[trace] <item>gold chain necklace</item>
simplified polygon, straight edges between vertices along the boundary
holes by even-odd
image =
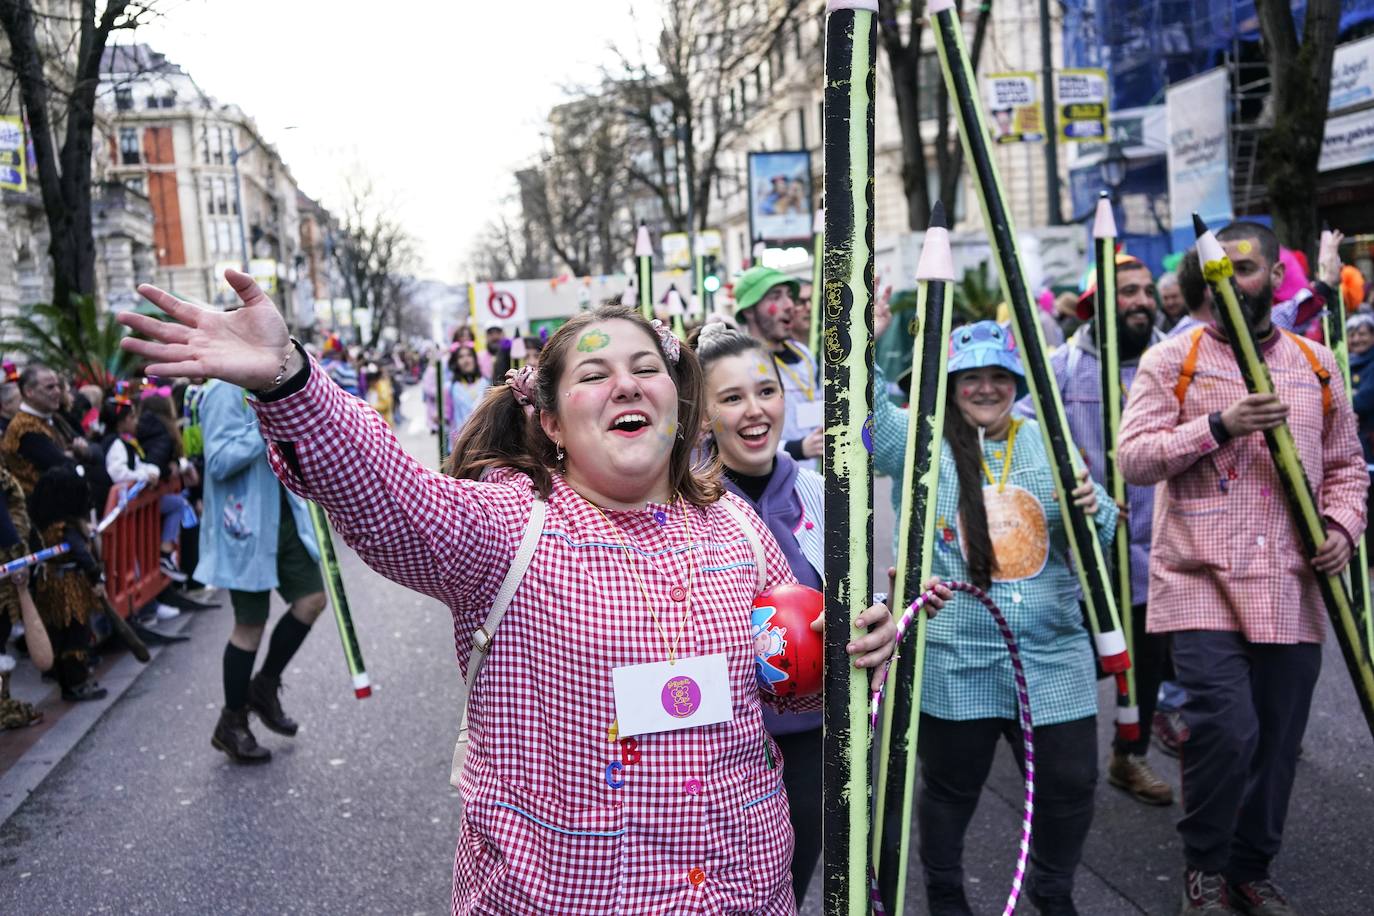
[[[690,615],[692,590],[695,576],[696,566],[694,554],[696,544],[692,541],[690,522],[685,504],[679,495],[677,499],[680,505],[687,537],[688,561],[688,579],[684,597],[684,614],[675,637],[670,643],[644,582],[639,572],[633,556],[619,526],[613,523],[601,508],[589,500],[587,502],[600,514],[619,542],[628,565],[636,581],[665,647],[669,664],[675,664],[677,647],[683,634]]]

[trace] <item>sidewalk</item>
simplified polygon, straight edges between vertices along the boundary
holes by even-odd
[[[76,703],[64,701],[56,680],[45,680],[27,658],[16,656],[12,643],[7,649],[20,660],[11,680],[11,696],[34,705],[44,715],[40,722],[25,728],[0,731],[0,826],[6,821],[99,720],[103,717],[169,645],[149,643],[151,659],[146,665],[138,662],[124,646],[112,637],[100,649],[98,666],[93,676],[109,692],[102,700]],[[176,618],[148,626],[149,630],[169,636],[181,635],[197,612],[184,612]],[[217,601],[213,595],[206,599],[207,603]]]

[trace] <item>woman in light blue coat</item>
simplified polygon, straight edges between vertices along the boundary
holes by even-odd
[[[211,743],[237,763],[267,762],[271,753],[259,745],[247,725],[250,709],[272,731],[293,737],[299,726],[283,712],[280,702],[281,675],[326,604],[319,564],[320,555],[307,505],[301,498],[287,491],[273,474],[256,414],[247,406],[244,389],[216,380],[206,388],[199,409],[204,446],[204,519],[200,527],[199,562],[194,575],[200,582],[228,589],[236,620],[225,650],[223,671],[225,704]],[[257,676],[251,674],[269,615],[270,593],[275,589],[291,607],[274,628],[266,659]]]

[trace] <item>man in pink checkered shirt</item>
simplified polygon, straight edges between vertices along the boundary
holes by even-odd
[[[1238,912],[1274,916],[1294,913],[1268,874],[1279,847],[1300,744],[1320,666],[1326,616],[1314,569],[1329,574],[1344,568],[1365,525],[1366,474],[1353,410],[1330,350],[1273,328],[1270,317],[1274,289],[1283,277],[1277,239],[1266,226],[1237,222],[1216,233],[1235,269],[1249,322],[1256,332],[1278,395],[1249,395],[1228,341],[1211,325],[1172,338],[1146,352],[1130,392],[1118,446],[1120,465],[1129,483],[1157,485],[1150,567],[1148,630],[1170,634],[1179,683],[1189,696],[1181,711],[1187,730],[1181,753],[1184,813],[1179,825],[1186,867],[1182,914],[1196,916]],[[1314,559],[1308,559],[1262,433],[1286,420],[1331,536]]]

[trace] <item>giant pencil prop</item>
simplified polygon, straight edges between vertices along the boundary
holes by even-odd
[[[1104,191],[1099,198],[1093,229],[1096,264],[1096,292],[1093,325],[1099,358],[1104,462],[1103,486],[1118,505],[1126,506],[1126,483],[1117,466],[1117,449],[1123,406],[1118,328],[1115,246],[1117,232],[1109,196]],[[1129,524],[1127,512],[1118,514],[1116,534],[1113,544],[1114,561],[1110,568],[1112,588],[1129,651],[1134,658]],[[1140,735],[1139,713],[1134,669],[1116,673],[1118,694],[1115,717],[1117,736],[1124,741],[1136,741]]]
[[[1361,632],[1366,656],[1374,657],[1374,609],[1370,603],[1371,592],[1370,585],[1367,533],[1362,533],[1356,544],[1355,555],[1350,567],[1351,598],[1357,620],[1362,622]],[[1346,313],[1342,294],[1338,284],[1334,302],[1328,303],[1322,314],[1325,341],[1332,351],[1341,372],[1346,393],[1353,392],[1345,332]]]
[[[869,752],[868,693],[865,672],[850,665],[844,647],[856,633],[851,623],[867,608],[872,594],[872,456],[865,442],[872,402],[874,90],[877,0],[827,0],[824,103],[824,145],[826,212],[823,267],[823,338],[825,514],[825,651],[823,769],[823,911],[831,916],[859,916],[868,912]]]
[[[899,523],[900,545],[891,608],[909,607],[932,570],[941,435],[944,423],[953,272],[943,204],[937,201],[931,216],[917,269],[919,330],[912,347],[913,396],[909,413],[904,464],[905,493]],[[899,652],[895,661],[895,679],[890,700],[885,707],[878,759],[879,768],[872,855],[877,865],[879,895],[889,914],[903,913],[907,880],[907,838],[911,835],[919,714],[926,641],[926,616],[916,615],[913,647]]]
[[[1195,213],[1194,226],[1198,238],[1197,249],[1204,275],[1214,291],[1214,313],[1229,341],[1248,391],[1253,394],[1272,394],[1276,391],[1253,329],[1245,316],[1233,275],[1233,266],[1216,238]],[[1362,642],[1362,629],[1346,583],[1342,576],[1316,573],[1317,581],[1342,653],[1352,678],[1368,726],[1374,736],[1374,671],[1369,654]],[[1310,556],[1315,554],[1328,535],[1290,429],[1286,422],[1263,433],[1277,473],[1285,491],[1304,546]]]
[[[351,677],[356,699],[363,699],[371,695],[370,681],[365,669],[340,571],[327,516],[322,508],[314,502],[308,502],[312,522],[324,568],[327,591],[339,631]]]
[[[995,161],[989,149],[987,123],[953,0],[930,0],[926,10],[934,22],[935,40],[949,94],[955,102],[962,145],[972,167],[985,222],[997,260],[1003,291],[1011,310],[1012,324],[1047,452],[1053,464],[1056,495],[1066,519],[1066,534],[1102,669],[1116,674],[1129,668],[1130,660],[1107,575],[1105,560],[1092,519],[1068,497],[1076,485],[1082,460],[1072,442],[1061,399],[1048,363],[1047,352],[1037,313],[1028,295],[1013,228]]]
[[[654,317],[652,281],[652,264],[653,248],[647,228],[642,222],[638,229],[634,253],[636,261],[638,294],[641,313],[648,320],[652,321]]]
[[[441,470],[448,455],[447,439],[448,435],[445,424],[444,364],[448,353],[445,347],[441,347],[436,357],[435,370],[435,388],[438,441],[439,463]]]

